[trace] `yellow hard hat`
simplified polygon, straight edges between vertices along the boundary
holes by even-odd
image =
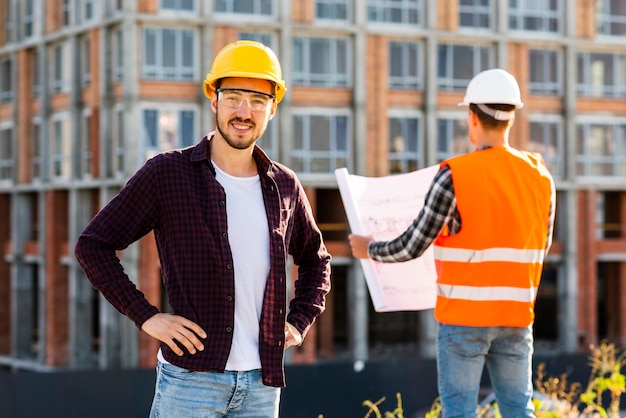
[[[214,60],[210,71],[206,76],[204,83],[204,91],[206,96],[210,98],[216,87],[216,82],[220,79],[227,77],[239,77],[261,79],[270,81],[275,84],[275,94],[277,104],[281,101],[286,91],[285,83],[282,77],[281,67],[278,59],[274,52],[268,47],[261,43],[247,40],[240,40],[227,45],[218,52]]]

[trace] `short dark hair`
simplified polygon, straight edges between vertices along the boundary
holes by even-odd
[[[502,121],[498,120],[482,111],[476,104],[472,103],[470,105],[470,110],[475,113],[483,126],[488,129],[502,129],[508,126],[511,120]],[[495,110],[498,110],[506,112],[514,111],[516,106],[508,104],[489,103],[484,105]]]

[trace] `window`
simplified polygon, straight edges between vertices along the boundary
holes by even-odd
[[[261,15],[271,16],[273,13],[273,0],[215,0],[215,11],[219,12],[240,14]]]
[[[61,8],[62,26],[69,26],[70,24],[70,0],[61,0]]]
[[[421,123],[418,117],[400,117],[391,116],[389,119],[389,161],[390,173],[404,173],[414,171],[423,166],[422,141],[422,136],[420,128]]]
[[[187,30],[163,28],[145,28],[144,32],[143,77],[147,79],[160,80],[193,80],[195,75],[195,32],[191,30]]]
[[[416,25],[422,25],[423,15],[423,8],[421,0],[368,0],[368,21],[372,22],[393,23]]]
[[[579,176],[626,176],[626,122],[614,122],[600,123],[599,122],[580,123],[577,127],[576,150],[576,174]]]
[[[124,68],[124,61],[123,57],[124,43],[123,33],[121,28],[115,28],[112,32],[112,59],[113,77],[114,81],[119,82],[123,80]]]
[[[78,0],[77,9],[78,13],[77,14],[79,22],[88,22],[94,19],[97,12],[96,7],[101,3],[94,0]]]
[[[266,130],[262,137],[257,140],[256,144],[272,159],[277,160],[278,158],[278,148],[277,128],[274,127],[274,123],[270,122],[267,126]]]
[[[39,97],[41,93],[41,78],[39,52],[36,48],[30,51],[30,58],[32,74],[32,93],[33,97]]]
[[[80,62],[81,84],[83,88],[89,87],[91,83],[91,78],[90,57],[91,53],[90,40],[89,36],[84,36],[79,39],[80,51]]]
[[[529,54],[529,85],[531,94],[542,95],[560,95],[562,92],[562,72],[561,55],[558,50],[540,49],[530,49]]]
[[[293,115],[294,129],[292,155],[292,167],[295,171],[305,173],[321,173],[332,174],[336,168],[347,167],[350,160],[350,115],[328,114],[328,110],[317,114],[297,114]]]
[[[124,161],[125,133],[125,113],[123,107],[118,105],[115,109],[113,115],[113,121],[112,138],[110,151],[111,158],[107,159],[110,163],[108,169],[109,176],[116,177],[123,174],[125,166]]]
[[[294,84],[308,86],[339,87],[348,87],[350,84],[350,63],[349,59],[350,55],[350,50],[347,39],[337,38],[321,38],[297,37],[293,40],[294,54],[294,69],[293,80]]]
[[[0,126],[0,181],[8,181],[13,180],[14,161],[13,150],[13,129],[9,126]]]
[[[4,6],[2,11],[0,13],[0,18],[3,12],[4,18],[4,34],[6,43],[10,43],[10,42],[14,41],[13,35],[14,33],[14,23],[12,3],[9,1],[0,2],[0,5]]]
[[[42,167],[43,163],[41,147],[41,125],[40,120],[36,119],[32,121],[32,131],[31,135],[32,151],[32,174],[33,180],[38,180],[42,178],[43,171]]]
[[[437,158],[438,162],[442,161],[457,155],[465,154],[474,150],[474,147],[469,139],[466,118],[467,120],[467,114],[444,116],[438,119],[437,124]]]
[[[563,145],[563,126],[560,118],[555,120],[537,119],[536,117],[530,120],[530,141],[528,151],[537,152],[541,154],[549,170],[555,178],[563,178],[564,174],[564,170],[562,156],[564,152]]]
[[[173,149],[187,147],[193,145],[197,142],[195,122],[196,114],[195,110],[186,110],[158,109],[152,108],[143,110],[143,131],[145,154],[146,159],[150,158],[160,152]]]
[[[239,36],[239,40],[250,40],[254,41],[259,42],[273,49],[274,40],[272,34],[268,33],[254,32],[240,32]]]
[[[22,15],[22,30],[23,38],[26,39],[30,38],[36,35],[38,30],[39,22],[36,12],[37,8],[35,5],[35,0],[23,0],[20,4]]]
[[[391,41],[389,45],[389,87],[392,88],[416,90],[422,88],[422,70],[420,60],[421,45],[415,42],[395,41]]]
[[[71,68],[69,60],[69,52],[66,42],[52,46],[50,51],[52,68],[51,74],[52,78],[51,83],[52,93],[60,93],[69,91],[71,75]]]
[[[163,10],[168,10],[189,11],[195,11],[195,0],[161,0],[160,8]]]
[[[491,0],[459,0],[459,26],[463,28],[482,29],[492,29],[491,8],[492,10]]]
[[[70,178],[71,174],[71,166],[72,144],[70,119],[69,116],[65,115],[54,115],[52,119],[52,140],[51,149],[52,175],[56,178]]]
[[[465,91],[470,80],[477,74],[482,71],[492,67],[492,50],[491,46],[443,44],[438,46],[438,78],[437,82],[439,89],[447,91]]]
[[[12,60],[9,58],[0,59],[0,104],[9,103],[13,99],[12,80]]]
[[[596,17],[597,21],[596,26],[596,30],[598,34],[609,36],[626,36],[626,2],[623,0],[596,0]]]
[[[349,20],[349,8],[352,2],[351,0],[316,0],[315,3],[316,10],[315,11],[317,19],[330,20],[336,20],[345,21]]]
[[[91,109],[84,109],[81,120],[80,145],[80,162],[81,174],[83,178],[90,178],[92,175],[92,160],[93,156],[92,147],[92,126]]]
[[[515,0],[509,0],[509,26],[511,30],[542,32],[557,33],[561,32],[560,23],[562,21],[561,14],[562,9],[561,0],[535,0],[531,1]]]
[[[623,98],[626,96],[626,54],[606,53],[597,53],[587,52],[578,54],[578,92],[581,96],[590,97]]]

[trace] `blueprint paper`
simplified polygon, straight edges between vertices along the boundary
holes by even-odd
[[[349,174],[346,168],[336,169],[335,174],[352,234],[370,235],[377,241],[391,240],[401,234],[416,218],[424,204],[424,198],[439,167],[436,165],[408,173],[381,177],[366,177]],[[436,272],[432,245],[417,259],[399,263],[382,263],[367,259],[360,259],[369,291],[376,312],[422,310],[434,308],[436,300]]]

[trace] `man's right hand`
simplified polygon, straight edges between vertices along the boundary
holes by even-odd
[[[181,316],[164,313],[158,313],[144,322],[141,329],[149,335],[168,345],[176,355],[181,356],[185,353],[176,343],[177,342],[184,346],[190,354],[194,354],[205,349],[200,339],[206,338],[207,336],[203,329],[197,324]]]

